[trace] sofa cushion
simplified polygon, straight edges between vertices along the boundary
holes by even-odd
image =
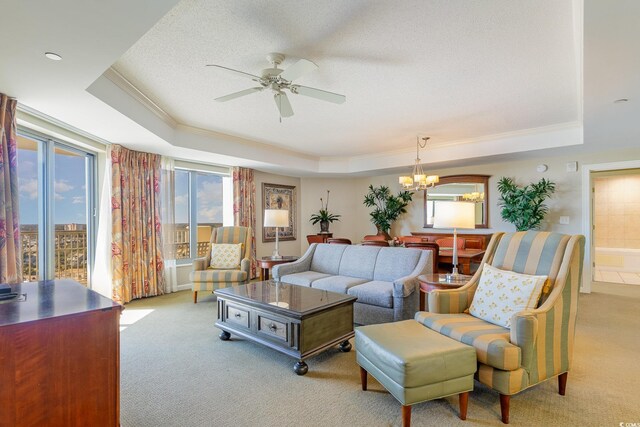
[[[395,280],[411,274],[416,267],[422,253],[422,250],[403,248],[387,248],[381,247],[376,260],[373,278],[374,280],[387,281],[391,282]]]
[[[210,268],[214,269],[237,270],[239,269],[242,256],[242,243],[232,244],[223,244],[213,243],[211,246],[211,256]]]
[[[358,298],[357,302],[372,305],[390,308],[393,308],[393,283],[385,281],[371,281],[349,288],[347,293]]]
[[[365,282],[367,280],[363,279],[345,276],[329,276],[324,278],[319,279],[312,282],[311,287],[318,289],[341,293],[347,293],[347,290],[352,287],[360,284]]]
[[[314,281],[330,276],[329,274],[321,273],[314,271],[302,271],[304,272],[290,274],[282,276],[280,279],[283,282],[303,286],[310,286]]]
[[[339,275],[346,276],[356,277],[368,280],[373,280],[373,274],[376,263],[377,256],[381,248],[379,247],[371,246],[351,245],[346,248],[341,259],[339,269]]]
[[[415,316],[415,320],[442,334],[466,344],[473,346],[476,350],[478,361],[502,370],[514,370],[519,368],[521,364],[521,349],[510,342],[510,330],[463,313],[457,314],[441,314],[426,312],[418,312]]]
[[[195,283],[204,282],[244,282],[247,278],[247,272],[239,270],[215,270],[209,269],[207,270],[199,270],[190,272],[190,281]]]
[[[340,261],[344,252],[348,245],[340,245],[318,244],[313,255],[310,270],[321,273],[333,275],[338,275],[339,271]]]

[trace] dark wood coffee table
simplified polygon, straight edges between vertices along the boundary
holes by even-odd
[[[233,334],[263,345],[298,359],[294,367],[295,374],[302,375],[307,373],[308,367],[304,360],[338,344],[342,352],[348,352],[352,347],[348,340],[354,336],[353,321],[353,305],[356,300],[353,296],[270,280],[215,290],[218,302],[218,319],[215,324],[221,330],[220,339],[226,341]]]

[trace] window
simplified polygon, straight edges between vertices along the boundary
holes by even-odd
[[[18,172],[21,236],[23,251],[23,272],[25,281],[31,281],[58,278],[70,278],[88,286],[93,255],[93,191],[95,159],[94,155],[59,142],[47,139],[21,131],[18,136]]]
[[[176,169],[175,178],[175,210],[176,232],[176,259],[188,260],[206,255],[212,230],[225,224],[225,205],[228,211],[228,204],[225,197],[228,191],[230,178],[220,174],[184,169]]]

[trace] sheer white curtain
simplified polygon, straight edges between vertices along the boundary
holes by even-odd
[[[95,266],[92,273],[91,284],[92,289],[109,298],[113,298],[112,285],[112,235],[111,196],[111,146],[107,146],[107,153],[98,153],[98,180],[100,196],[98,206],[96,242]]]
[[[175,250],[175,239],[176,235],[175,230],[175,167],[173,159],[163,156],[161,162],[162,167],[161,184],[162,224],[162,230],[164,265],[165,283],[165,293],[168,293],[177,291],[177,274]]]

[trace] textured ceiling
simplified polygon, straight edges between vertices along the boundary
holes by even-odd
[[[248,1],[184,0],[168,13],[114,64],[114,68],[177,121],[184,124],[237,136],[315,156],[344,157],[406,149],[414,144],[416,134],[430,135],[434,144],[580,121],[579,62],[574,30],[574,10],[571,1],[546,0],[514,1],[316,1]],[[295,116],[280,122],[271,94],[267,91],[224,103],[212,99],[256,85],[252,82],[208,67],[204,64],[218,64],[256,74],[268,66],[265,55],[273,50],[287,55],[283,69],[300,57],[314,61],[320,68],[295,82],[347,95],[347,103],[336,105],[290,94]]]

